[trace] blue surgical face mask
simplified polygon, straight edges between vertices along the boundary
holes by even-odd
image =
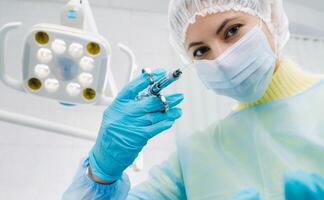
[[[262,97],[270,83],[275,67],[277,57],[271,48],[265,34],[263,32],[259,27],[255,27],[250,31],[237,42],[214,60],[198,60],[194,61],[195,67],[199,77],[206,87],[214,91],[218,94],[231,97],[241,102],[252,102],[256,101]]]

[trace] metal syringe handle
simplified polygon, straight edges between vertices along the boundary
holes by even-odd
[[[183,72],[179,69],[176,70],[172,72],[166,77],[165,77],[158,82],[153,85],[149,90],[149,91],[151,94],[156,96],[157,95],[161,92],[161,90],[165,88],[171,84],[176,81],[181,77],[182,73]]]

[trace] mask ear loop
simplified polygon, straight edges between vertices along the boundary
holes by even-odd
[[[259,27],[262,31],[263,25],[263,21],[260,17],[259,20],[258,28]]]
[[[277,43],[276,36],[275,34],[271,33],[274,43],[274,49],[275,47],[274,52],[274,53],[277,57],[278,59],[279,57],[279,48]],[[262,31],[263,25],[263,21],[260,17],[258,26]]]
[[[277,36],[273,33],[271,33],[274,44],[274,54],[275,54],[277,59],[276,64],[277,66],[280,62],[280,57],[278,43],[276,37]],[[262,30],[263,26],[263,20],[260,18],[258,27]]]

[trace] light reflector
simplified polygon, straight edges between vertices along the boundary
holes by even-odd
[[[48,92],[52,93],[56,92],[59,88],[59,81],[56,79],[47,79],[45,82],[45,88]]]
[[[39,61],[40,62],[44,64],[47,64],[52,61],[53,57],[53,55],[50,49],[44,48],[40,48],[37,53],[37,58]]]

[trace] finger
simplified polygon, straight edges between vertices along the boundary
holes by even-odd
[[[148,135],[147,136],[148,138],[152,138],[165,131],[169,129],[174,125],[175,121],[165,120],[166,121],[162,121],[158,123],[154,124],[150,126],[145,127],[145,131]]]
[[[165,120],[174,121],[182,116],[182,110],[179,108],[173,108],[166,112],[160,112],[148,113],[141,117],[134,119],[134,121],[132,124],[145,127],[146,126],[150,126],[154,124],[158,123]]]
[[[145,89],[150,85],[151,81],[149,74],[145,73],[140,74],[136,79],[132,81],[124,87],[122,91],[119,93],[118,98],[123,99],[134,99],[138,94],[139,93]],[[164,76],[166,75],[166,71],[163,69],[157,69],[152,72],[152,75],[154,80],[158,80]]]
[[[149,113],[156,112],[160,112],[165,110],[165,107],[162,101],[159,97],[151,97],[142,100],[144,106],[142,106],[143,112]],[[174,94],[165,97],[169,106],[169,110],[170,109],[176,106],[182,102],[184,98],[184,95],[182,94]]]

